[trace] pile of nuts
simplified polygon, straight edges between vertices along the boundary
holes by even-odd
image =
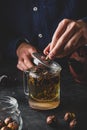
[[[76,127],[77,123],[76,117],[75,113],[73,113],[67,112],[64,117],[64,120],[69,123],[69,127],[72,128]]]
[[[64,119],[60,119],[58,118],[54,115],[48,116],[46,120],[46,123],[51,126],[63,127],[70,128],[71,129],[76,128],[77,124],[77,121],[75,113],[69,112],[67,112],[67,114],[66,112],[63,118]]]
[[[8,117],[3,120],[5,121],[1,120],[0,121],[0,130],[18,130],[19,125],[18,124],[17,122],[10,117]]]

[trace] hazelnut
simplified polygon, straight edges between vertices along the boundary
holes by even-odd
[[[5,124],[1,119],[0,121],[0,128],[4,127],[5,125]]]
[[[51,124],[53,121],[55,117],[53,114],[52,116],[48,116],[46,122],[47,120],[47,124]]]
[[[6,126],[5,126],[0,129],[1,130],[12,130]]]
[[[77,122],[76,119],[73,119],[70,123],[69,125],[71,129],[72,128],[76,127]]]
[[[10,122],[7,126],[13,130],[18,130],[18,123],[14,121],[12,122]]]
[[[70,112],[67,112],[64,116],[64,120],[69,122],[73,119],[75,118],[75,114]]]
[[[13,120],[11,117],[7,117],[4,121],[7,126],[10,122],[14,121]]]
[[[50,125],[55,125],[59,122],[58,121],[55,115],[50,115],[52,116],[48,116],[46,120],[47,124]]]

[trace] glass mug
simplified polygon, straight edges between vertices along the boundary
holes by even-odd
[[[28,94],[28,100],[30,107],[35,109],[46,110],[56,108],[58,105],[59,107],[60,101],[60,73],[62,68],[61,67],[59,64],[54,62],[52,67],[50,68],[48,68],[41,64],[37,64],[39,65],[33,67],[28,70],[23,72],[23,80],[24,92],[27,96]]]

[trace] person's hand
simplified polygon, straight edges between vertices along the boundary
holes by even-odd
[[[33,52],[37,52],[37,51],[34,47],[29,44],[25,43],[20,43],[22,44],[18,47],[16,52],[18,57],[18,61],[17,68],[21,70],[21,71],[28,70],[26,69],[33,67],[31,66],[35,66],[34,65],[32,61],[32,54]]]
[[[49,44],[48,45],[44,50],[43,52],[46,56],[47,54],[50,59],[54,59],[55,57],[62,58],[65,56],[67,56],[77,49],[78,48],[86,44],[87,44],[87,23],[86,23],[81,20],[75,21],[67,19],[65,19],[61,21],[58,26],[53,36],[51,43]]]

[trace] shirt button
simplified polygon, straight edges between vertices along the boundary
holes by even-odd
[[[38,37],[41,38],[44,36],[42,34],[38,34]]]
[[[37,7],[33,7],[33,11],[37,11],[39,9]]]

